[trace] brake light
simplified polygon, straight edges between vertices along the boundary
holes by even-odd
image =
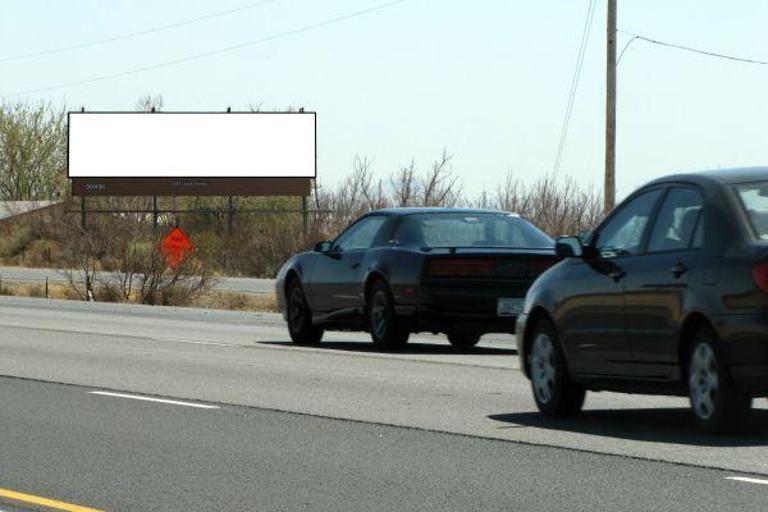
[[[447,258],[432,260],[429,264],[427,272],[429,276],[436,277],[481,277],[495,275],[496,260],[487,258]]]
[[[755,265],[752,270],[752,276],[755,283],[760,290],[765,293],[768,293],[768,261],[764,261]]]

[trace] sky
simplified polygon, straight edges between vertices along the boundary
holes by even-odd
[[[257,5],[257,0],[0,0],[0,97],[4,101],[43,101],[90,110],[133,110],[140,96],[161,93],[167,111],[240,110],[255,104],[266,110],[299,107],[318,112],[318,176],[322,184],[336,184],[349,173],[356,155],[371,158],[376,173],[384,178],[412,160],[424,170],[446,149],[453,156],[452,165],[469,195],[494,190],[509,172],[524,181],[553,170],[566,106],[589,0],[406,0],[389,6],[387,0],[270,0]],[[617,193],[620,198],[651,179],[672,172],[736,166],[768,165],[768,67],[723,60],[634,41],[618,66],[617,141]],[[618,29],[661,40],[747,58],[768,61],[768,39],[765,35],[768,0],[618,0]],[[604,152],[606,0],[598,0],[559,173],[573,177],[587,187],[602,188]],[[246,6],[238,12],[109,43],[39,57],[11,58],[163,26]],[[202,58],[74,86],[57,86],[142,68],[253,41],[262,41]],[[322,23],[379,6],[383,8],[333,23]],[[622,49],[631,36],[620,33],[618,48]]]

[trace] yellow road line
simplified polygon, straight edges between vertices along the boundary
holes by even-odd
[[[66,503],[50,499],[22,493],[6,489],[0,488],[0,498],[5,498],[16,501],[68,512],[105,512],[100,510]]]

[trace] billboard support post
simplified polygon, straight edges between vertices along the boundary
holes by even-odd
[[[153,228],[156,230],[158,226],[158,219],[159,213],[158,215],[157,199],[157,195],[153,196]]]
[[[82,231],[85,231],[87,227],[87,221],[86,217],[87,213],[86,204],[86,196],[82,196],[81,199],[81,227]]]
[[[234,214],[235,214],[233,197],[231,194],[228,198],[228,212],[227,225],[228,233],[231,234],[233,230],[234,222]]]
[[[306,237],[308,230],[308,218],[307,199],[307,195],[301,195],[301,211],[302,215],[303,235]]]

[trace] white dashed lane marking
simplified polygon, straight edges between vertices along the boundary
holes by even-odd
[[[173,400],[137,395],[102,391],[90,391],[89,394],[103,396],[120,398],[159,403],[196,408],[207,409],[220,409],[220,406]]]
[[[730,476],[725,478],[727,480],[736,481],[755,484],[768,485],[768,479],[760,479],[748,477],[734,476]]]

